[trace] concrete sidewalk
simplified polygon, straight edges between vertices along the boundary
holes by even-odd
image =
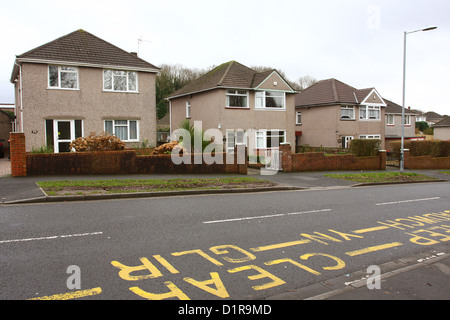
[[[380,270],[380,280],[375,287],[375,274],[371,271],[363,270],[307,286],[291,292],[270,297],[266,300],[450,300],[450,253],[440,252],[423,252],[421,254],[388,262],[378,266]]]

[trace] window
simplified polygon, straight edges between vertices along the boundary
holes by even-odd
[[[296,125],[301,125],[302,123],[302,119],[301,117],[302,113],[298,111],[296,113]]]
[[[259,130],[257,131],[256,132],[256,146],[258,149],[273,148],[279,147],[280,144],[285,142],[286,140],[286,132],[283,130]]]
[[[285,109],[285,93],[283,92],[269,91],[258,91],[260,92],[256,92],[255,99],[255,108],[264,109]]]
[[[346,106],[341,106],[341,120],[354,120],[355,118],[355,116],[354,107]]]
[[[190,101],[186,101],[186,118],[190,118],[191,116],[191,108]]]
[[[123,141],[139,141],[138,134],[138,120],[105,120],[105,132],[112,134],[118,138]]]
[[[137,92],[137,73],[135,72],[124,71],[114,70],[103,70],[103,89],[106,91],[129,92]]]
[[[246,135],[244,131],[240,129],[236,130],[228,130],[226,131],[227,147],[227,153],[233,153],[234,151],[234,147],[238,145],[246,145]]]
[[[226,95],[226,107],[235,108],[248,108],[248,92],[246,91],[234,90],[227,90]]]
[[[78,69],[74,67],[60,66],[49,66],[49,82],[48,84],[50,88],[69,89],[78,89]]]
[[[381,139],[381,135],[377,134],[378,135],[360,135],[360,139]]]
[[[362,106],[359,109],[360,120],[380,120],[380,107],[378,106]]]
[[[411,125],[411,116],[407,115],[405,115],[404,118],[404,125],[409,126]]]
[[[388,125],[392,125],[396,124],[394,122],[394,115],[392,114],[388,114],[387,117],[386,124]]]

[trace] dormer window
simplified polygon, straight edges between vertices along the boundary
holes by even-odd
[[[54,66],[50,65],[48,68],[49,82],[48,81],[49,88],[64,89],[78,89],[78,68],[74,67],[64,66]]]

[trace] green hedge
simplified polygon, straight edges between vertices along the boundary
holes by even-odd
[[[410,156],[423,156],[430,155],[433,157],[446,157],[450,156],[450,141],[430,140],[420,140],[416,141],[406,141],[404,144],[404,148],[410,150]],[[400,152],[401,142],[395,142],[391,144],[394,152],[398,153]]]
[[[381,140],[373,139],[355,139],[351,141],[350,146],[350,153],[351,153],[356,157],[372,156],[376,156],[378,153],[379,148],[380,150]]]

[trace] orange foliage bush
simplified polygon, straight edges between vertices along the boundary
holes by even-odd
[[[91,132],[89,136],[85,137],[80,137],[70,143],[70,147],[75,149],[76,152],[101,151],[112,151],[123,150],[125,147],[125,143],[115,136],[108,134],[104,132],[97,136],[95,132]]]

